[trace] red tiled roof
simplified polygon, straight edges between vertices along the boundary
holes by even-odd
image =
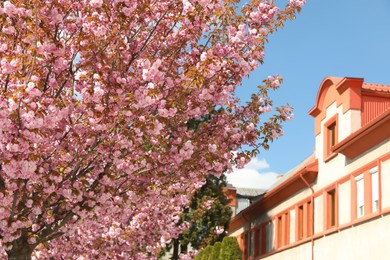
[[[377,92],[386,92],[390,93],[390,85],[374,84],[368,83],[364,83],[362,87],[362,89],[369,90]]]

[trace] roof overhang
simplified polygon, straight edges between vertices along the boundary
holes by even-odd
[[[235,216],[230,222],[229,233],[234,231],[238,229],[261,215],[279,204],[293,195],[302,189],[307,187],[306,183],[311,184],[317,179],[318,171],[318,160],[314,159],[300,168],[291,176],[275,187],[269,191],[265,193],[263,197],[255,202]]]
[[[376,145],[389,138],[390,138],[390,109],[389,109],[373,121],[362,128],[361,128],[337,144],[332,148],[332,152],[344,154],[347,158],[352,159],[370,149]]]

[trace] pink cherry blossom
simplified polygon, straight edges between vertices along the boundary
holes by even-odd
[[[306,4],[306,0],[290,0],[290,4],[293,6],[297,6],[300,7]]]
[[[89,4],[93,7],[97,8],[102,6],[103,2],[103,0],[90,0]]]
[[[239,100],[235,91],[245,78],[264,61],[264,45],[268,37],[299,10],[305,1],[294,0],[281,11],[272,1],[254,1],[247,3],[240,12],[233,3],[216,0],[135,1],[129,0],[91,0],[25,1],[13,0],[1,2],[0,11],[1,26],[0,41],[0,258],[21,256],[22,252],[37,259],[61,258],[66,259],[156,259],[160,251],[189,227],[188,222],[179,222],[181,212],[189,205],[192,196],[205,182],[205,177],[210,174],[219,175],[236,167],[244,167],[263,145],[282,135],[281,124],[293,117],[291,108],[286,106],[273,109],[267,90],[278,88],[282,81],[280,76],[269,76],[245,105]],[[263,119],[261,114],[272,111],[268,122]],[[222,228],[216,227],[215,232],[223,232]],[[211,200],[203,206],[211,207]],[[190,253],[182,258],[194,256]]]
[[[3,9],[4,13],[6,13],[8,16],[13,17],[17,12],[15,5],[13,4],[9,1],[4,1],[3,5]]]

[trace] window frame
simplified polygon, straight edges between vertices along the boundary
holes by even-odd
[[[356,200],[355,214],[357,219],[365,216],[365,212],[366,208],[369,205],[366,205],[366,200],[365,196],[366,192],[366,187],[365,189],[366,181],[365,175],[366,174],[362,173],[360,174],[354,178],[355,186],[356,187],[354,196]]]
[[[366,168],[357,172],[351,176],[352,193],[351,198],[351,219],[354,221],[364,220],[371,215],[376,214],[380,214],[381,204],[380,190],[381,188],[380,171],[378,170],[378,166],[375,165],[368,168]],[[359,198],[358,181],[363,181],[363,194],[359,195],[364,197],[364,206],[363,215],[358,214]],[[377,200],[376,209],[375,207],[375,197]],[[375,181],[373,181],[373,176],[378,179]],[[374,185],[378,185],[375,189]],[[376,197],[374,194],[375,191]]]
[[[244,234],[243,232],[242,238],[243,250],[242,254],[243,252],[243,259],[247,259],[248,255],[249,248],[248,247],[248,239],[249,235],[248,237],[249,232],[247,230]]]
[[[375,167],[369,170],[371,179],[371,191],[372,209],[372,213],[379,212],[380,204],[380,182],[379,177],[380,179],[379,173],[378,166]],[[373,176],[375,176],[376,180],[374,183],[373,179],[374,180]],[[377,203],[374,202],[377,201]],[[375,186],[376,184],[376,188]]]
[[[275,234],[276,248],[278,249],[286,246],[290,244],[290,215],[289,211],[286,211],[282,213],[277,215],[275,219],[276,221],[276,230]]]
[[[339,141],[339,137],[338,133],[339,131],[338,114],[336,114],[327,121],[324,125],[324,161],[326,162],[330,160],[335,157],[338,154],[334,152],[333,153],[332,149]]]
[[[253,251],[254,257],[258,257],[261,253],[261,248],[262,246],[261,241],[262,243],[261,230],[262,230],[261,227],[256,227],[253,232],[254,232],[254,249]]]
[[[264,227],[265,231],[265,253],[269,253],[274,251],[275,249],[275,225],[273,220],[271,220],[266,223]]]
[[[296,207],[296,221],[295,225],[296,229],[296,235],[295,240],[298,241],[303,240],[313,235],[313,209],[312,202],[313,201],[309,200],[304,202]]]
[[[262,255],[266,254],[267,252],[267,236],[266,227],[267,223],[265,223],[260,226],[260,247],[259,254]]]
[[[324,202],[325,209],[324,212],[324,223],[325,225],[324,230],[329,230],[334,229],[338,227],[338,193],[337,186],[333,186],[324,191],[325,204]]]

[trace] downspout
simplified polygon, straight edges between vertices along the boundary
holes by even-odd
[[[311,190],[312,194],[311,197],[312,213],[313,217],[312,222],[311,241],[311,259],[314,260],[314,222],[314,190],[306,180],[303,176],[303,173],[300,173],[300,177],[307,187]]]

